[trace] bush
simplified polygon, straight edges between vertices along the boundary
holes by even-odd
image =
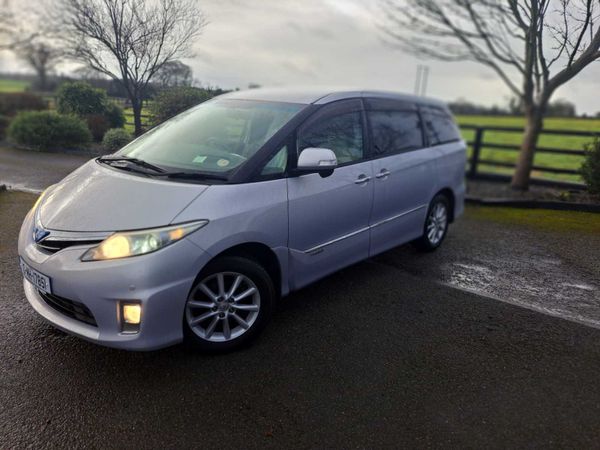
[[[4,139],[6,131],[10,123],[10,119],[8,116],[0,115],[0,140]]]
[[[61,114],[72,114],[80,116],[85,116],[91,114],[104,114],[106,110],[107,97],[106,92],[101,89],[97,89],[84,82],[68,82],[61,85],[57,94],[57,111]]]
[[[72,147],[87,143],[91,140],[91,134],[85,122],[76,116],[58,114],[54,112],[44,111],[31,111],[29,112],[21,112],[15,117],[9,127],[8,132],[9,136],[18,143],[32,146],[44,149],[55,147]]]
[[[132,135],[123,128],[114,128],[109,130],[105,133],[103,138],[102,143],[106,150],[113,152],[121,148],[127,144],[132,140]]]
[[[91,114],[84,117],[90,131],[94,141],[98,142],[102,141],[104,135],[109,128],[111,128],[109,123],[107,119],[104,115],[98,114]]]
[[[106,107],[104,115],[108,122],[110,128],[120,128],[124,127],[126,121],[123,109],[117,105],[109,101],[108,100]]]
[[[588,187],[590,193],[600,195],[600,139],[596,138],[594,142],[585,146],[585,159],[581,168],[581,174]]]
[[[192,87],[181,86],[168,89],[161,92],[155,97],[153,102],[150,107],[150,113],[152,117],[153,124],[156,125],[161,123],[185,110],[186,110],[211,98],[213,96],[205,90]]]
[[[62,114],[73,114],[85,119],[95,140],[100,141],[106,131],[110,128],[119,128],[124,126],[125,122],[125,116],[122,108],[111,102],[108,98],[104,90],[96,88],[85,82],[69,82],[62,85],[59,90],[57,98],[57,111]]]
[[[10,116],[12,117],[21,111],[44,110],[48,107],[43,98],[38,95],[27,93],[4,93],[0,95],[0,115]]]

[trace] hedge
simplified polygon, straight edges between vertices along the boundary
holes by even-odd
[[[81,119],[75,116],[69,115],[62,115],[55,112],[45,111],[29,111],[19,113],[13,120],[10,125],[8,131],[8,135],[18,143],[42,149],[57,148],[61,147],[66,148],[78,146],[90,142],[92,136],[85,122]]]

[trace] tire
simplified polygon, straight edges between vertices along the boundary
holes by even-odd
[[[450,211],[450,201],[444,194],[439,194],[434,197],[430,203],[424,225],[422,237],[415,241],[415,245],[420,251],[429,252],[436,250],[442,243],[447,233],[449,223]]]
[[[220,258],[210,263],[201,271],[188,296],[184,310],[183,321],[184,341],[189,346],[204,353],[222,353],[243,347],[252,342],[270,321],[276,294],[272,279],[263,267],[250,259],[232,256]]]

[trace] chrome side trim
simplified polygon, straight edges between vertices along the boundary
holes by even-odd
[[[326,247],[366,231],[397,219],[409,214],[415,212],[429,206],[425,204],[409,210],[408,210],[394,216],[385,219],[371,225],[339,237],[324,243],[316,246],[304,251],[305,254],[312,254],[312,255],[320,253]]]
[[[426,205],[422,205],[417,207],[388,218],[382,220],[371,225],[370,228],[373,228],[379,226],[397,219],[409,214],[417,211],[426,207],[428,206]]]
[[[365,227],[360,229],[327,242],[318,245],[314,247],[304,251],[305,254],[316,254],[321,252],[325,247],[354,236],[363,232],[368,231],[371,227]]]

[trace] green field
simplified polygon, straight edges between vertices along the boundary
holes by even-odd
[[[131,133],[135,132],[134,131],[134,124],[133,126],[134,121],[133,112],[131,108],[125,108],[124,111],[126,122],[125,129]],[[144,126],[148,125],[150,121],[149,117],[149,110],[146,108],[142,108],[142,125]]]
[[[29,82],[25,81],[9,79],[0,79],[0,93],[22,92],[26,90],[26,89],[30,84]]]
[[[600,119],[549,118],[545,120],[545,129],[560,130],[572,130],[598,132],[600,135]],[[496,126],[524,128],[524,119],[517,117],[491,116],[458,116],[457,119],[460,125]],[[539,166],[572,169],[579,170],[583,157],[576,155],[564,155],[537,153],[533,164]],[[539,143],[539,147],[548,147],[581,150],[585,144],[590,142],[591,138],[557,135],[541,135]],[[519,145],[521,140],[521,134],[495,131],[485,131],[483,139],[485,143]],[[517,152],[486,148],[484,146],[481,153],[481,159],[494,160],[504,162],[516,162]],[[534,177],[581,182],[581,177],[577,175],[555,174],[543,172],[532,172]],[[513,169],[496,167],[481,164],[479,167],[480,171],[511,174]],[[463,136],[468,141],[473,139],[474,130],[463,129]]]

